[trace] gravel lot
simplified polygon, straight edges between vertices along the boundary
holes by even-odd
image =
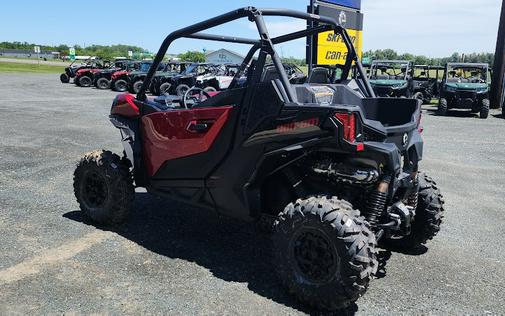
[[[269,267],[268,236],[258,234],[253,227],[169,201],[164,201],[139,191],[136,200],[136,211],[129,223],[115,231],[107,231],[86,223],[78,212],[72,191],[72,175],[75,164],[84,152],[102,148],[120,151],[119,134],[108,121],[108,114],[114,93],[60,84],[57,75],[0,75],[0,313],[42,314],[73,313],[146,314],[219,314],[286,315],[312,313],[288,296],[277,282],[273,270]],[[436,178],[446,197],[446,219],[442,232],[422,253],[408,254],[393,253],[385,268],[385,275],[372,282],[369,291],[350,312],[361,314],[505,314],[505,212],[503,200],[505,189],[503,170],[505,166],[505,120],[499,119],[497,111],[486,121],[461,111],[450,117],[436,117],[428,107],[424,116],[426,148],[423,169]]]

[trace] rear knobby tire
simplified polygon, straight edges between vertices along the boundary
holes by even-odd
[[[123,223],[129,214],[133,206],[134,194],[133,182],[128,163],[117,155],[109,151],[99,150],[86,154],[80,161],[74,173],[74,193],[82,211],[92,220],[100,224],[111,226],[117,225]]]
[[[92,86],[93,82],[93,80],[88,76],[83,76],[79,78],[78,82],[80,87],[88,87]]]
[[[110,89],[111,83],[107,78],[99,78],[96,83],[96,87],[99,89],[104,90]]]
[[[487,119],[489,115],[490,109],[490,103],[489,99],[484,99],[481,101],[480,118],[483,119]]]
[[[334,198],[329,198],[321,196],[305,199],[289,204],[274,223],[273,242],[276,269],[282,282],[289,292],[294,295],[302,302],[315,308],[327,310],[335,310],[347,307],[365,293],[371,279],[376,272],[378,267],[375,235],[370,231],[370,226],[348,202]]]
[[[439,101],[438,109],[437,114],[440,116],[445,116],[447,114],[448,108],[448,103],[446,99],[442,98]]]
[[[387,244],[395,248],[408,249],[415,249],[431,240],[439,233],[444,215],[444,207],[445,201],[435,181],[430,177],[423,173],[419,173],[419,191],[418,204],[416,210],[416,214],[411,229],[411,234],[401,239],[395,239],[387,241]]]

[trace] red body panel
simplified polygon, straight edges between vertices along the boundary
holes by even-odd
[[[144,144],[144,159],[147,170],[148,176],[152,177],[166,161],[189,156],[205,152],[209,150],[225,125],[233,108],[232,106],[208,108],[153,113],[142,118],[142,129]],[[198,132],[190,131],[190,124],[206,124],[209,126],[207,130]]]
[[[128,71],[118,71],[113,73],[111,78],[113,79],[111,80],[114,80],[123,75],[127,75],[128,73]]]
[[[117,96],[114,102],[111,110],[111,114],[115,115],[119,115],[130,118],[136,117],[140,115],[139,109],[134,102],[134,96],[130,94],[126,93],[127,94],[121,94]]]

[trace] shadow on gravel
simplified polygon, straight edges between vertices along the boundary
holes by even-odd
[[[492,114],[493,117],[498,118],[505,119],[505,116],[502,114]]]
[[[479,118],[479,114],[477,113],[471,113],[470,111],[466,110],[459,111],[455,110],[449,110],[446,114],[445,116],[448,117],[470,118],[474,117],[475,118]],[[435,116],[439,116],[437,113],[437,108],[429,108],[425,111],[430,114],[428,115]]]
[[[250,290],[257,294],[305,313],[316,315],[322,314],[300,304],[288,294],[277,280],[275,272],[271,265],[271,258],[269,236],[259,231],[255,225],[238,221],[220,216],[215,213],[199,209],[169,200],[163,200],[146,193],[136,193],[135,204],[136,210],[127,223],[115,229],[109,229],[105,227],[99,227],[82,216],[81,211],[73,211],[62,215],[66,218],[89,225],[95,226],[99,229],[112,231],[155,253],[174,259],[181,259],[195,263],[208,269],[216,277],[226,281],[247,283]],[[352,306],[334,315],[354,315],[358,309],[358,305],[354,304]]]

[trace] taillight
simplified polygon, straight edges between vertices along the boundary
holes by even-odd
[[[337,113],[336,112],[335,117],[343,126],[343,132],[344,132],[343,136],[345,140],[351,143],[354,143],[356,139],[356,118],[354,113]]]
[[[357,120],[356,113],[335,113],[335,117],[340,123],[343,127],[343,138],[352,145],[355,146],[356,151],[364,151],[365,148],[364,143],[356,143],[356,139],[358,131],[357,130]]]

